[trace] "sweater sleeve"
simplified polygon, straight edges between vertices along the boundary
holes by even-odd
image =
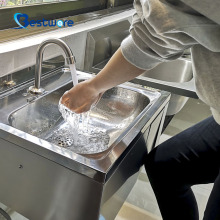
[[[178,58],[183,54],[184,50],[190,48],[194,44],[196,44],[196,41],[188,36],[183,34],[179,32],[174,34],[165,34],[157,33],[146,21],[143,23],[136,13],[133,17],[133,22],[130,28],[130,34],[127,38],[122,41],[121,45],[122,53],[126,60],[127,60],[135,66],[142,69],[147,70],[151,69],[160,63],[169,61],[174,60]]]
[[[138,68],[146,70],[154,68],[157,65],[162,61],[149,47],[145,46],[145,51],[144,51],[134,43],[134,42],[131,35],[130,35],[122,42],[121,47],[123,56],[131,63]]]
[[[220,88],[220,79],[219,74],[220,62],[220,25],[199,12],[180,1],[176,0],[134,0],[135,13],[133,16],[132,23],[130,29],[130,35],[122,42],[121,47],[122,53],[126,60],[136,66],[142,69],[148,70],[154,67],[160,63],[174,60],[181,56],[187,48],[191,48],[192,54],[193,73],[196,85],[196,91],[201,100],[211,107],[211,110],[216,121],[220,124],[220,104],[219,100]]]
[[[130,36],[124,40],[121,45],[122,52],[125,58],[131,63],[139,68],[147,70],[152,68],[161,62],[164,62],[174,60],[180,57],[185,50],[195,45],[200,44],[211,50],[219,50],[220,48],[219,38],[220,30],[219,26],[215,23],[197,12],[185,4],[175,0],[176,1],[142,0],[134,0],[134,6],[136,11],[132,19],[132,23],[130,29]]]

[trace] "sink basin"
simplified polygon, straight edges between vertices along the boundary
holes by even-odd
[[[193,76],[192,69],[192,65],[190,60],[188,59],[181,58],[173,61],[167,62],[165,62],[160,64],[154,68],[148,71],[146,71],[141,75],[143,76],[160,80],[170,82],[176,82],[180,83],[187,82],[191,80]]]
[[[89,124],[98,129],[104,131],[109,139],[108,147],[112,145],[120,135],[122,135],[128,127],[135,123],[135,120],[140,113],[156,98],[158,94],[153,97],[147,96],[147,94],[140,93],[128,87],[116,87],[105,92],[98,104],[95,108],[90,111]],[[70,83],[59,89],[12,113],[9,117],[9,124],[14,127],[24,132],[48,141],[60,147],[68,148],[76,153],[80,153],[80,150],[70,144],[67,143],[71,141],[67,136],[68,141],[58,137],[63,135],[61,134],[71,129],[63,119],[58,109],[59,98],[64,94],[64,92],[72,88],[72,83]],[[96,152],[91,150],[91,148],[84,149],[81,153],[87,154],[88,153],[99,153],[107,149],[101,146]],[[58,133],[56,138],[53,132],[60,132],[60,136]]]
[[[166,62],[160,64],[154,68],[148,71],[146,71],[141,75],[146,78],[146,82],[148,77],[154,79],[159,80],[162,82],[172,82],[180,84],[188,82],[192,80],[193,76],[191,60],[187,58],[180,58],[174,61]],[[172,93],[169,105],[167,112],[167,115],[174,115],[180,111],[188,100],[188,97],[183,96]]]

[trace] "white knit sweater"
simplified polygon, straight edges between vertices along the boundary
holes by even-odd
[[[220,10],[220,0],[212,0],[212,7],[206,7],[210,0],[135,0],[134,5],[136,12],[133,17],[132,24],[130,30],[130,36],[123,41],[121,45],[123,55],[128,61],[139,68],[148,70],[160,63],[170,61],[176,59],[182,55],[185,49],[191,48],[194,75],[198,97],[210,106],[215,119],[220,125],[220,24],[220,15],[218,15]]]

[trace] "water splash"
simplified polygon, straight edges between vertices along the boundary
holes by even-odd
[[[82,114],[77,114],[68,109],[65,105],[61,104],[61,99],[60,99],[58,107],[64,119],[67,123],[55,130],[53,135],[49,138],[51,142],[65,148],[67,148],[77,153],[88,154],[101,152],[107,149],[110,138],[106,130],[101,128],[95,127],[89,123],[90,121],[90,111]],[[77,85],[78,81],[76,71],[75,64],[69,65],[71,72],[73,82],[73,86]]]
[[[107,134],[105,130],[99,130],[90,128],[91,133],[83,132],[73,132],[72,128],[68,123],[64,123],[61,127],[57,129],[51,137],[49,137],[49,141],[61,147],[66,148],[76,153],[85,154],[92,154],[101,152],[105,151],[108,147],[109,139],[110,139],[108,134]]]
[[[53,135],[50,139],[51,142],[57,144],[62,147],[67,148],[77,153],[87,154],[96,153],[102,152],[108,148],[110,138],[105,129],[93,126],[90,122],[90,111],[81,114],[77,114],[73,112],[64,105],[59,102],[59,109],[64,119],[67,123],[60,127],[55,131]]]

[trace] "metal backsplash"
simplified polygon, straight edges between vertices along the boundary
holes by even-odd
[[[108,61],[110,58],[119,47],[123,39],[127,37],[129,34],[129,30],[130,24],[128,20],[125,20],[105,27],[94,30],[88,33],[87,37],[86,46],[85,59],[84,66],[84,70],[87,71],[95,73],[99,72],[105,65]]]

